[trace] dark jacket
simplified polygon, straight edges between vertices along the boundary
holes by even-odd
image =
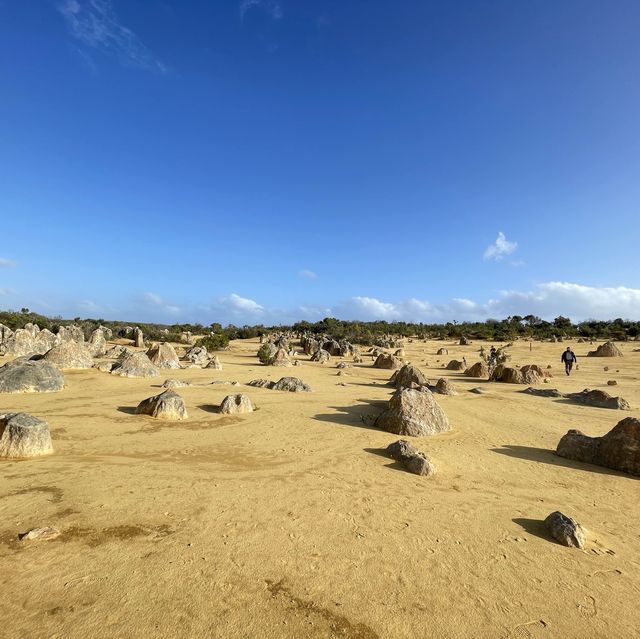
[[[571,351],[564,351],[562,355],[561,360],[563,363],[572,362],[577,362],[577,358],[575,354]]]

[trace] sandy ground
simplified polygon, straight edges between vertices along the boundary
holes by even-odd
[[[632,413],[578,406],[562,400],[532,397],[519,392],[525,387],[482,382],[439,368],[450,359],[465,355],[469,364],[477,360],[478,342],[464,348],[450,343],[414,341],[406,346],[406,360],[419,365],[434,383],[443,374],[461,391],[454,397],[436,396],[452,422],[452,432],[414,440],[438,465],[438,475],[426,479],[402,471],[380,452],[397,437],[365,425],[360,416],[378,412],[392,391],[385,383],[392,372],[373,369],[369,358],[339,378],[333,362],[283,369],[259,366],[256,340],[244,340],[219,355],[225,370],[164,371],[160,379],[123,379],[93,370],[68,372],[65,391],[39,395],[0,395],[0,412],[25,411],[49,420],[56,454],[41,459],[0,462],[0,638],[194,637],[211,639],[268,637],[419,638],[640,637],[640,482],[632,477],[555,457],[552,450],[569,427],[601,436],[627,415],[640,416],[640,353],[632,353],[633,343],[622,344],[623,359],[584,358],[589,344],[573,344],[581,367],[568,379],[560,367],[561,344],[517,343],[511,350],[514,363],[552,364],[555,377],[548,386],[567,391],[601,387],[626,397],[634,408]],[[170,377],[202,382],[278,377],[287,374],[297,375],[312,386],[314,393],[294,393],[211,384],[177,390],[186,400],[190,419],[175,424],[132,414],[132,409]],[[557,508],[579,520],[590,533],[586,550],[568,549],[548,539],[540,521]],[[228,393],[246,392],[260,409],[247,416],[222,416],[214,409]],[[16,542],[17,533],[45,525],[60,527],[63,536],[47,542]],[[479,384],[489,389],[485,396],[467,392]],[[449,347],[448,358],[434,355],[442,345]],[[607,389],[606,379],[617,379],[619,386]]]

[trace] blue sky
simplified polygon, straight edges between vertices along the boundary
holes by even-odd
[[[640,284],[635,263],[640,235],[640,46],[637,35],[640,2],[552,1],[208,0],[3,0],[0,5],[0,308],[28,308],[55,315],[171,322],[275,323],[333,315],[350,319],[460,320],[533,313],[546,317],[640,318]]]

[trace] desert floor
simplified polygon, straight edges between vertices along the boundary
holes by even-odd
[[[278,638],[508,638],[640,638],[640,480],[602,468],[563,460],[553,454],[559,438],[571,427],[602,436],[624,417],[640,415],[640,352],[633,352],[633,343],[621,344],[624,358],[581,358],[594,345],[573,343],[580,368],[568,379],[561,368],[560,355],[566,344],[515,343],[512,363],[552,364],[555,377],[544,387],[570,391],[601,387],[630,401],[632,412],[592,408],[521,393],[525,387],[474,380],[440,366],[465,354],[469,365],[476,361],[479,342],[463,348],[452,343],[414,341],[406,346],[406,360],[420,366],[433,383],[444,375],[458,388],[458,396],[435,396],[453,424],[451,433],[412,440],[437,463],[438,473],[430,479],[406,473],[381,453],[397,437],[366,425],[361,416],[378,413],[391,394],[390,371],[373,369],[369,358],[337,377],[337,357],[325,366],[303,360],[302,366],[286,369],[260,366],[256,357],[257,340],[236,341],[220,356],[225,370],[166,370],[156,379],[124,379],[94,370],[66,372],[67,389],[54,394],[0,395],[0,412],[26,411],[49,421],[56,453],[38,459],[0,462],[0,637],[85,639],[109,637]],[[163,422],[131,412],[142,399],[158,393],[163,379],[174,377],[204,384],[177,390],[186,400],[190,419],[180,423]],[[541,521],[555,509],[576,518],[590,533],[584,551],[561,546],[548,538]],[[210,383],[296,375],[312,386],[313,393],[294,393]],[[260,410],[244,416],[222,416],[215,409],[227,393],[246,392]],[[17,542],[17,534],[39,526],[58,526],[64,534],[52,541]],[[488,389],[486,396],[467,392],[477,385]],[[449,347],[449,356],[434,355],[441,346]],[[607,379],[617,379],[618,387],[607,388]]]

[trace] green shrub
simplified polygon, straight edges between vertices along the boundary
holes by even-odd
[[[203,337],[196,342],[196,346],[201,346],[206,348],[208,352],[223,350],[227,348],[229,344],[229,338],[223,333],[215,333],[215,334]]]

